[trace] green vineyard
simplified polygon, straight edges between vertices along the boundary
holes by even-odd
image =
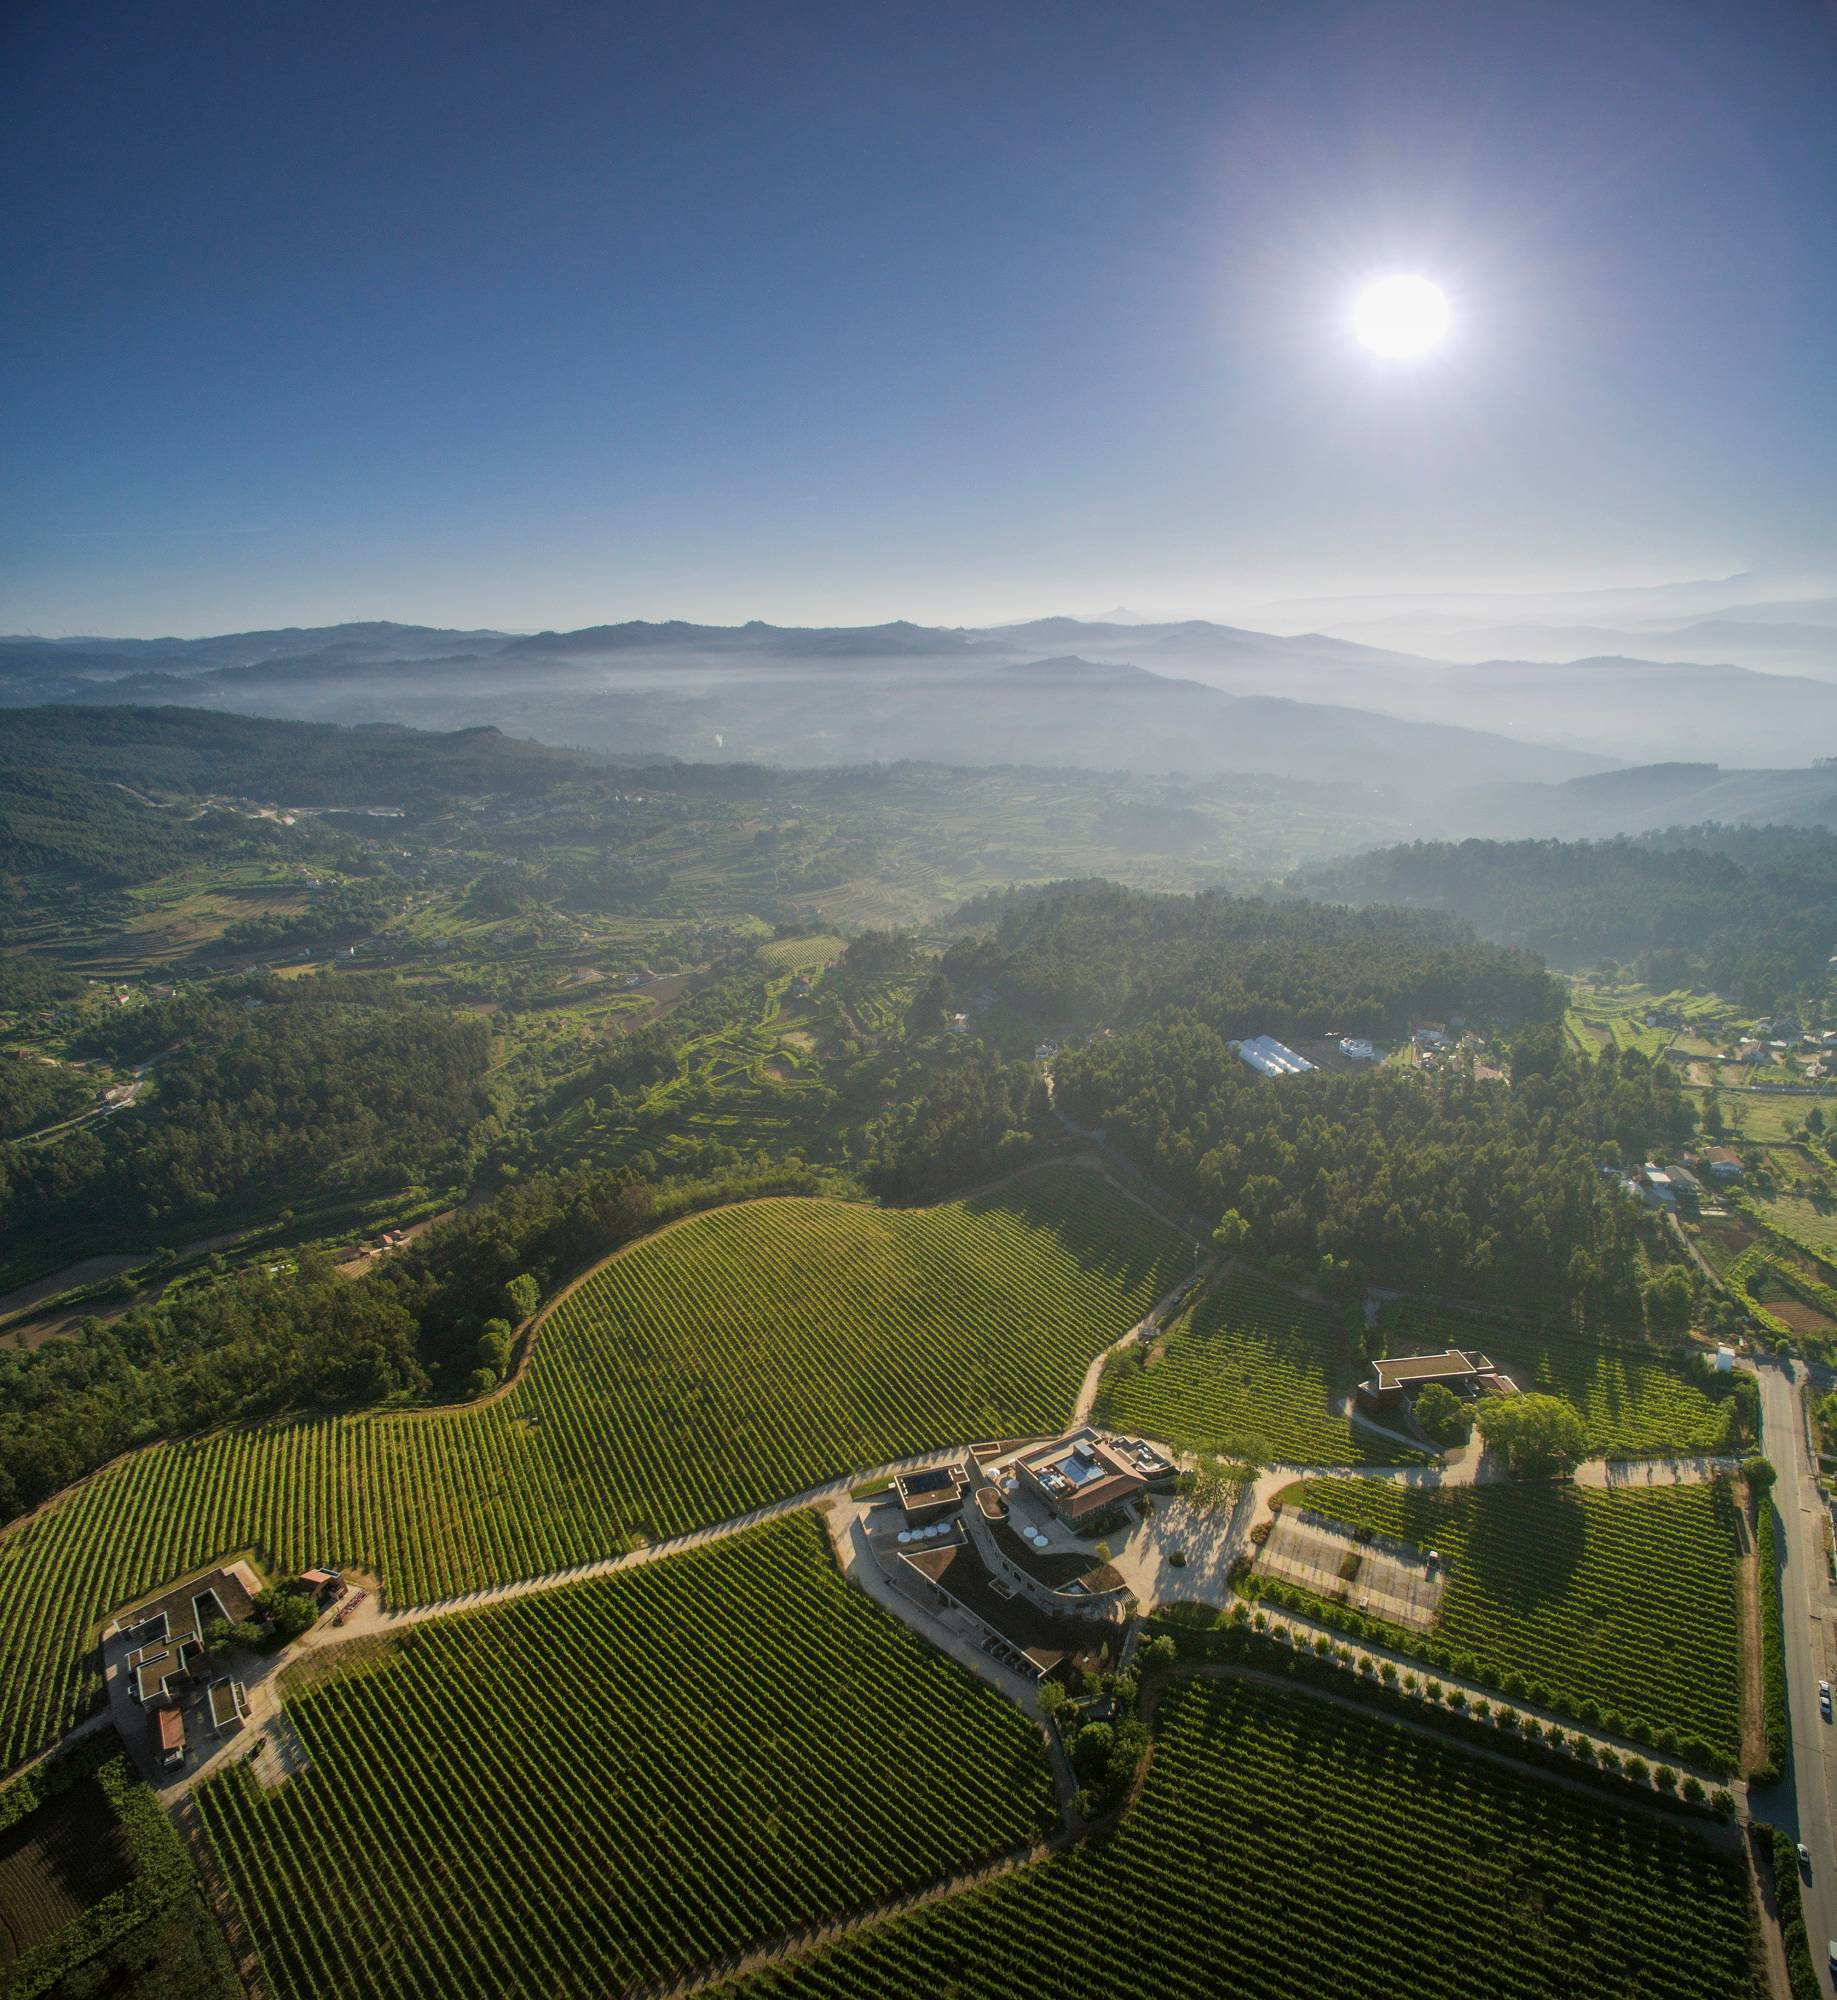
[[[1597,1349],[1576,1340],[1519,1338],[1511,1348],[1514,1378],[1522,1389],[1559,1395],[1567,1399],[1583,1418],[1590,1455],[1625,1459],[1682,1454],[1715,1454],[1737,1449],[1738,1404],[1732,1394],[1717,1394],[1701,1380],[1693,1380],[1683,1365],[1665,1358],[1616,1349]]]
[[[1346,1342],[1332,1311],[1256,1277],[1236,1274],[1216,1280],[1155,1348],[1121,1354],[1107,1366],[1098,1408],[1099,1420],[1125,1431],[1142,1431],[1186,1449],[1262,1464],[1329,1465],[1406,1460],[1416,1455],[1335,1411],[1351,1386]]]
[[[1572,1487],[1490,1485],[1433,1491],[1374,1481],[1310,1479],[1292,1498],[1334,1518],[1438,1551],[1449,1561],[1448,1582],[1431,1635],[1409,1641],[1446,1671],[1483,1677],[1508,1693],[1559,1706],[1614,1733],[1646,1734],[1659,1748],[1687,1756],[1693,1743],[1732,1763],[1740,1755],[1741,1681],[1736,1563],[1739,1550],[1736,1505],[1728,1482],[1604,1491]]]
[[[1114,2000],[1317,2000],[1395,2000],[1550,2000],[1613,1995],[1615,2000],[1757,2000],[1745,1870],[1685,1827],[1662,1825],[1289,1690],[1186,1681],[1168,1690],[1144,1793],[1115,1836],[963,1895],[881,1923],[723,1993],[751,2000],[876,2000],[927,1993],[982,2000],[1061,1990],[1069,1967]]]
[[[379,1574],[392,1602],[429,1602],[495,1582],[570,1567],[793,1495],[822,1480],[941,1444],[1055,1428],[1069,1416],[1085,1367],[1191,1265],[1178,1235],[1091,1172],[1054,1167],[948,1207],[898,1211],[792,1198],[707,1212],[620,1252],[554,1311],[517,1386],[486,1405],[449,1411],[332,1417],[241,1430],[152,1449],[106,1471],[0,1537],[0,1770],[70,1727],[88,1698],[83,1656],[102,1617],[147,1588],[247,1547],[284,1568],[320,1561]]]
[[[289,1698],[288,1714],[312,1761],[303,1773],[268,1791],[240,1767],[200,1790],[200,1811],[276,2000],[340,1996],[599,1996],[681,1969],[827,1914],[841,1913],[1036,1838],[1052,1821],[1052,1788],[1035,1731],[1017,1712],[842,1582],[815,1516],[803,1513],[652,1565],[415,1626],[348,1674],[332,1670]]]
[[[1709,1376],[1697,1354],[1683,1356],[1601,1344],[1564,1333],[1522,1330],[1496,1318],[1478,1318],[1412,1300],[1386,1306],[1381,1324],[1389,1353],[1408,1354],[1454,1347],[1482,1350],[1523,1389],[1563,1396],[1583,1418],[1590,1455],[1623,1458],[1723,1452],[1738,1448],[1739,1378]]]

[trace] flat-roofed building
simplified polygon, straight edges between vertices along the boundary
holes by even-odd
[[[219,1737],[239,1729],[250,1711],[244,1684],[225,1676],[212,1682],[207,1696],[212,1735]]]
[[[1115,1621],[1071,1615],[1051,1616],[989,1572],[975,1549],[959,1538],[945,1546],[911,1553],[897,1552],[888,1575],[902,1593],[933,1610],[951,1610],[994,1643],[986,1648],[1003,1665],[1028,1680],[1039,1680],[1070,1661],[1081,1673],[1094,1674],[1114,1664],[1123,1627]]]
[[[1516,1384],[1499,1372],[1489,1357],[1477,1351],[1448,1349],[1439,1353],[1389,1357],[1374,1361],[1371,1373],[1358,1389],[1359,1402],[1375,1411],[1395,1411],[1434,1381],[1465,1397],[1515,1393]]]
[[[185,1728],[182,1712],[175,1703],[163,1703],[149,1716],[149,1732],[155,1761],[162,1768],[175,1768],[183,1763],[186,1750]]]
[[[949,1465],[922,1468],[898,1475],[892,1484],[909,1526],[923,1525],[945,1517],[960,1505],[970,1482],[967,1466],[960,1461]]]
[[[246,1564],[238,1563],[196,1577],[122,1616],[117,1625],[130,1643],[125,1665],[130,1695],[142,1704],[176,1697],[187,1684],[193,1667],[204,1652],[203,1632],[216,1621],[235,1623],[249,1618],[260,1585]]]
[[[1154,1475],[1147,1465],[1100,1439],[1088,1428],[1018,1454],[1012,1462],[1012,1474],[1042,1499],[1065,1524],[1071,1527],[1143,1492]]]

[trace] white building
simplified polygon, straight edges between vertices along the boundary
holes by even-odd
[[[1342,1037],[1338,1044],[1339,1052],[1349,1059],[1360,1062],[1376,1062],[1381,1060],[1381,1053],[1368,1038],[1356,1037]]]
[[[1272,1037],[1264,1035],[1244,1040],[1234,1045],[1241,1060],[1262,1075],[1276,1077],[1299,1074],[1315,1070],[1315,1065]]]

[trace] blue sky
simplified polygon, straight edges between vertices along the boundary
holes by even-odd
[[[1296,592],[1575,585],[1826,564],[1837,518],[1837,14],[1825,4],[1357,4],[779,6],[26,4],[0,9],[0,464],[0,630],[178,633],[372,616],[531,628],[633,616],[972,622],[1056,610],[1229,608]],[[1345,331],[1357,285],[1394,269],[1434,276],[1455,301],[1455,338],[1430,362],[1380,364]]]

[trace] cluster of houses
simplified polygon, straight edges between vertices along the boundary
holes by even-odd
[[[959,1460],[900,1476],[869,1522],[869,1547],[895,1589],[934,1614],[942,1615],[1000,1664],[1028,1680],[1042,1679],[1069,1658],[1087,1672],[1115,1659],[1134,1600],[1122,1576],[1099,1553],[1094,1539],[1132,1500],[1175,1479],[1176,1465],[1151,1442],[1095,1430],[1087,1424],[1057,1438],[977,1445]]]
[[[1837,1029],[1819,1031],[1802,1029],[1796,1017],[1785,1016],[1760,1021],[1721,1052],[1719,1059],[1753,1067],[1796,1066],[1812,1081],[1837,1078]]]
[[[1700,1153],[1686,1153],[1665,1165],[1647,1160],[1635,1174],[1622,1174],[1617,1168],[1604,1167],[1602,1171],[1619,1182],[1624,1192],[1656,1208],[1675,1212],[1681,1201],[1688,1209],[1702,1206],[1715,1188],[1733,1184],[1744,1177],[1746,1169],[1738,1153],[1726,1146],[1713,1146]]]

